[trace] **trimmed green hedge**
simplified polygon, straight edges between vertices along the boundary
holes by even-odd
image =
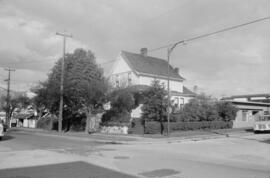
[[[233,123],[232,122],[218,121],[202,121],[200,122],[172,122],[170,123],[170,127],[171,131],[180,131],[191,130],[210,129],[221,129],[232,128]],[[148,134],[154,134],[161,133],[161,124],[158,122],[152,121],[150,122],[146,122],[145,127],[145,133]],[[165,121],[164,126],[164,132],[168,131],[167,130],[167,124]]]

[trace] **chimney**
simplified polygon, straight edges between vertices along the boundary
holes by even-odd
[[[147,56],[148,50],[147,48],[141,48],[140,52],[141,50],[141,56],[142,54],[145,58]]]
[[[179,68],[175,67],[177,68],[174,68],[175,73],[179,74]]]

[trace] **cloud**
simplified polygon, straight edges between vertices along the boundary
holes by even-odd
[[[134,1],[120,0],[111,1],[101,0],[80,0],[76,1],[68,0],[49,1],[45,0],[28,0],[27,2],[18,0],[1,1],[0,16],[1,39],[0,44],[0,65],[10,65],[16,68],[41,72],[45,75],[62,54],[62,39],[54,32],[66,30],[74,35],[73,39],[67,39],[67,51],[72,52],[75,48],[80,47],[92,50],[96,55],[99,63],[109,61],[116,58],[120,50],[125,50],[136,52],[142,47],[154,48],[174,42],[242,23],[269,15],[270,0],[241,0],[237,1],[231,0],[218,1],[214,0],[172,0],[168,1],[158,0],[138,0]],[[235,30],[188,43],[184,46],[179,46],[172,52],[172,64],[180,68],[182,74],[187,80],[186,85],[198,85],[206,91],[215,95],[266,92],[270,90],[268,69],[264,66],[269,66],[270,22],[265,21]],[[166,48],[149,54],[157,57],[166,58]],[[42,76],[36,75],[35,79]]]

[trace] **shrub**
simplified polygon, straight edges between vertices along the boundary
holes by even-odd
[[[129,123],[130,121],[130,113],[126,111],[125,112],[121,112],[119,113],[113,110],[110,110],[108,111],[104,114],[103,115],[101,119],[102,123],[102,125],[108,126],[108,125],[112,126],[113,125],[120,125],[118,126],[125,124],[125,125]]]
[[[39,128],[47,130],[57,130],[58,128],[58,119],[52,116],[48,117],[40,118],[37,122],[37,128]],[[52,129],[51,126],[51,118],[53,123],[52,124]]]
[[[218,114],[219,114],[220,118],[224,121],[228,121],[235,120],[236,115],[237,111],[237,109],[232,103],[224,101],[220,101],[222,102],[217,102],[216,106]]]
[[[160,122],[152,121],[150,122],[146,122],[145,125],[145,134],[155,134],[160,133],[161,129],[161,125]]]
[[[227,122],[228,122],[235,119],[236,115],[237,109],[236,107],[231,104],[233,103],[222,101],[217,101],[209,96],[201,95],[199,95],[193,99],[188,103],[187,103],[179,113],[173,114],[172,118],[173,118],[174,121],[179,122],[187,122],[208,121],[217,121],[221,120]]]
[[[178,122],[187,122],[206,121],[212,121],[220,119],[216,108],[216,103],[214,99],[209,96],[208,96],[201,94],[192,99],[189,103],[187,103],[181,111],[172,118]]]
[[[199,122],[174,122],[170,123],[170,129],[173,131],[178,131],[195,130],[214,129],[219,129],[232,128],[232,122],[218,121],[203,121]],[[148,134],[155,134],[160,133],[161,128],[160,127],[160,123],[158,122],[152,121],[150,122],[146,122],[145,127],[145,133]],[[167,129],[167,123],[164,123],[164,130],[166,133]]]

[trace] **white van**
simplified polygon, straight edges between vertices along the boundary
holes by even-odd
[[[255,120],[254,126],[254,130],[255,134],[257,132],[270,131],[270,115],[262,115],[264,116],[260,116],[257,120]]]

